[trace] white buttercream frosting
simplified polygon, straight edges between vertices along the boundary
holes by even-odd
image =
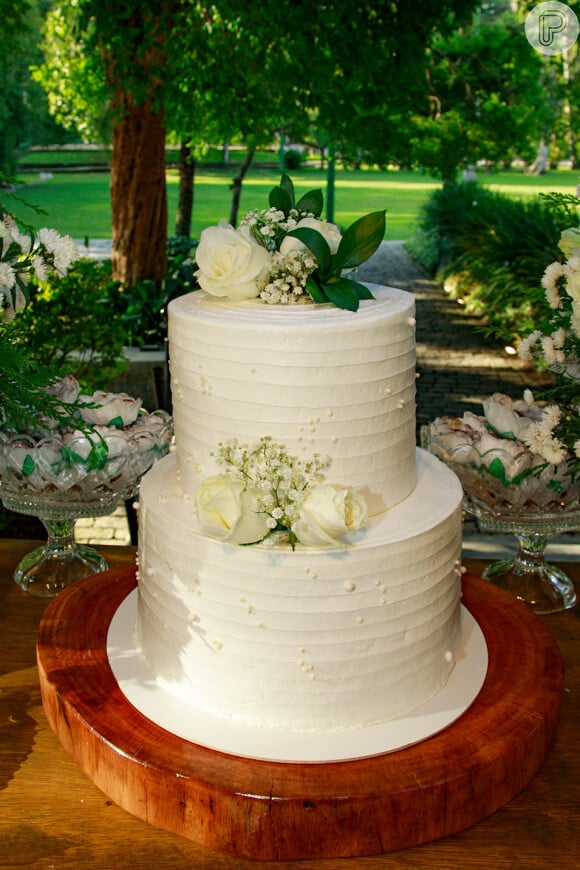
[[[431,455],[418,450],[418,482],[412,494],[394,508],[375,517],[341,549],[269,548],[261,544],[243,548],[206,538],[197,529],[191,500],[179,485],[176,456],[163,458],[142,481],[140,496],[140,535],[138,637],[146,661],[165,686],[188,703],[217,716],[261,727],[328,730],[355,727],[387,720],[413,709],[437,691],[448,679],[460,639],[460,582],[461,488],[455,476]]]
[[[317,452],[333,457],[329,479],[343,486],[353,486],[364,493],[372,516],[408,497],[415,484],[415,367],[414,300],[410,293],[371,285],[375,299],[362,301],[357,313],[317,305],[269,306],[255,299],[235,304],[198,291],[176,299],[169,306],[169,345],[175,431],[183,488],[193,495],[201,480],[219,472],[213,456],[219,443],[235,437],[250,444],[266,434],[285,445],[291,454],[306,458]]]

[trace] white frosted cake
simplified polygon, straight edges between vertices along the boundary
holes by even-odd
[[[384,722],[417,708],[445,685],[460,647],[460,603],[461,489],[456,477],[440,462],[415,446],[415,352],[413,296],[397,289],[371,287],[375,299],[363,300],[357,313],[325,305],[269,306],[256,299],[233,303],[199,291],[172,302],[169,311],[169,341],[176,452],[158,463],[143,479],[140,491],[139,590],[137,637],[143,656],[158,681],[187,704],[212,715],[259,728],[332,731]],[[327,477],[340,484],[346,525],[333,544],[321,546],[311,528],[290,540],[234,538],[224,525],[216,535],[200,517],[199,493],[220,476],[220,445],[234,441],[250,446],[266,436],[306,463],[313,454],[326,454],[332,461]],[[259,494],[250,521],[260,517]]]

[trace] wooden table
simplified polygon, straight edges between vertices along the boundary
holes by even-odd
[[[140,821],[113,804],[77,768],[47,724],[41,704],[35,658],[36,631],[47,602],[23,593],[11,578],[17,562],[35,545],[30,542],[0,540],[0,868],[68,868],[98,870],[197,868],[221,870],[256,866],[316,870],[389,870],[424,867],[442,870],[521,868],[528,870],[578,869],[580,865],[580,635],[579,609],[542,618],[558,640],[566,664],[567,674],[558,739],[542,769],[522,793],[488,819],[470,829],[440,841],[401,852],[372,857],[282,862],[256,862],[236,859],[214,852]],[[135,550],[128,547],[103,548],[112,569],[132,564]],[[566,569],[580,586],[580,563],[567,563]],[[465,563],[470,573],[480,574],[483,563],[470,560]]]

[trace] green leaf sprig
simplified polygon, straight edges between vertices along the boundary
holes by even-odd
[[[352,278],[342,275],[345,270],[353,269],[365,262],[378,248],[385,235],[385,209],[365,215],[356,221],[343,233],[337,252],[333,254],[325,238],[316,229],[301,227],[288,231],[287,235],[297,239],[308,248],[317,261],[317,267],[307,280],[306,289],[316,304],[332,304],[340,308],[354,311],[358,310],[360,300],[374,298],[366,286]],[[270,206],[278,209],[288,216],[291,210],[313,213],[316,218],[322,213],[323,197],[321,190],[313,190],[307,193],[296,203],[293,181],[284,173],[280,184],[271,191],[269,199]]]

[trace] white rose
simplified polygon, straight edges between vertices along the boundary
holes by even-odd
[[[235,301],[241,301],[258,296],[257,280],[271,262],[271,254],[254,239],[248,226],[243,226],[237,230],[222,220],[218,226],[210,227],[202,231],[196,257],[199,268],[195,273],[201,288],[209,294],[220,297],[226,297]]]
[[[576,302],[580,301],[580,272],[576,271],[569,273],[566,282],[566,289],[569,296]]]
[[[514,404],[509,396],[495,392],[491,397],[483,401],[483,406],[485,417],[488,422],[498,433],[503,435],[510,433],[516,438],[520,438],[525,429],[529,426],[530,422],[529,418],[520,416],[513,410]]]
[[[569,258],[575,250],[580,249],[580,229],[574,228],[568,228],[562,232],[558,245],[566,257]]]
[[[80,387],[76,378],[71,373],[46,388],[46,392],[62,401],[63,403],[68,404],[75,402],[79,395],[80,391]]]
[[[293,229],[306,228],[314,229],[324,237],[329,246],[331,253],[334,254],[338,249],[342,236],[339,227],[324,220],[322,221],[315,218],[302,218]],[[298,239],[287,235],[283,240],[280,246],[280,252],[286,257],[292,250],[307,250],[307,247]]]
[[[313,547],[336,545],[338,536],[361,529],[367,519],[367,505],[363,495],[352,488],[343,488],[328,484],[312,487],[302,505],[298,519],[293,529],[299,541],[304,545]]]
[[[574,301],[572,307],[572,314],[570,322],[571,327],[576,336],[580,338],[580,302]],[[573,377],[577,378],[578,374],[574,374]],[[576,371],[577,367],[573,367],[573,370]]]
[[[227,475],[219,475],[207,479],[201,484],[196,493],[196,503],[198,522],[203,533],[219,540],[240,544],[250,544],[262,540],[270,531],[267,521],[267,515],[258,510],[257,492],[251,488],[247,488],[244,480]]]
[[[524,444],[519,442],[498,438],[491,433],[485,433],[480,439],[477,448],[481,456],[483,465],[488,468],[497,459],[501,460],[507,479],[511,480],[532,465],[530,455]]]
[[[81,415],[83,420],[90,424],[109,426],[113,425],[121,429],[134,423],[138,416],[141,405],[141,399],[132,397],[123,392],[118,394],[96,391],[92,396],[80,395],[79,400],[95,405],[94,408],[85,407],[81,408]]]

